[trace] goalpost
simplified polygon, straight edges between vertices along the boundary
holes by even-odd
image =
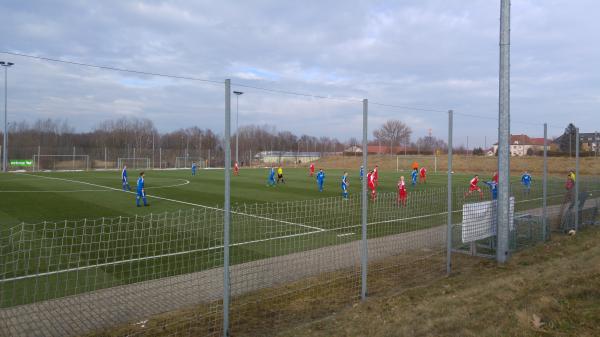
[[[126,165],[128,168],[135,169],[150,169],[151,167],[150,162],[150,158],[148,157],[138,157],[134,158],[118,158],[118,168],[121,169]]]
[[[51,171],[84,170],[89,170],[89,155],[49,155],[33,154],[33,171],[51,170]]]
[[[183,156],[185,157],[176,157],[175,166],[176,169],[191,168],[192,163],[195,162],[198,168],[204,168],[205,164],[203,158],[194,158]]]
[[[437,155],[430,155],[426,156],[422,155],[397,155],[396,158],[396,172],[403,171],[412,171],[412,165],[414,162],[418,163],[419,167],[425,167],[430,170],[433,170],[433,172],[437,172]]]

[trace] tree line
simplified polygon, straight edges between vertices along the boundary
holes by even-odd
[[[152,120],[144,118],[124,117],[117,119],[100,122],[88,132],[78,132],[64,119],[41,119],[31,123],[24,121],[12,123],[9,129],[9,153],[11,158],[31,158],[35,153],[59,155],[86,154],[93,158],[102,158],[108,153],[108,157],[156,157],[159,150],[164,154],[164,160],[170,161],[177,157],[204,158],[211,156],[216,164],[223,159],[223,136],[209,129],[195,126],[162,133],[158,131]],[[344,140],[325,136],[317,137],[305,134],[297,135],[289,131],[281,131],[270,125],[244,125],[238,129],[240,161],[246,160],[255,154],[262,151],[316,152],[325,153],[342,153],[351,146],[360,146],[362,142],[354,138]],[[429,136],[418,138],[415,142],[411,142],[412,131],[408,125],[396,120],[389,120],[373,132],[373,138],[369,141],[369,145],[385,145],[397,150],[401,147],[419,148],[422,154],[439,149],[445,151],[446,143],[442,140]],[[232,132],[231,149],[235,149],[236,134]]]

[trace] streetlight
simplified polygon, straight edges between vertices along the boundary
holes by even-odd
[[[238,157],[239,137],[238,120],[239,122],[239,96],[243,94],[243,92],[239,91],[233,91],[233,92],[236,96],[236,145],[235,158],[235,162],[239,164]]]
[[[7,115],[7,97],[8,93],[7,88],[7,75],[8,67],[9,67],[15,64],[11,62],[0,61],[0,66],[3,66],[5,71],[5,107],[4,124],[3,147],[3,155],[2,162],[3,166],[2,167],[4,172],[7,172],[8,168],[7,155],[8,128]]]

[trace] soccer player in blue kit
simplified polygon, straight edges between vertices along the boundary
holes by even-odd
[[[123,191],[131,191],[131,188],[128,182],[127,169],[126,165],[123,166],[122,175],[122,181]]]
[[[140,208],[140,199],[142,199],[144,203],[144,206],[150,206],[147,202],[145,191],[144,172],[142,171],[139,176],[138,180],[137,181],[137,185],[136,206]]]
[[[325,174],[322,169],[319,169],[319,171],[316,176],[316,179],[318,184],[319,192],[323,192],[323,188],[325,176]]]
[[[521,178],[521,181],[523,185],[524,189],[524,194],[529,195],[531,188],[532,177],[531,176],[528,172],[529,171],[525,171]]]
[[[348,173],[344,171],[344,175],[342,177],[341,185],[342,191],[342,195],[344,199],[348,199],[348,188],[349,184],[348,179]]]
[[[417,184],[418,170],[419,169],[414,168],[411,174],[412,181],[412,185],[415,186]]]

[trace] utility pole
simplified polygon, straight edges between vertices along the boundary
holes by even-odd
[[[8,141],[8,130],[7,107],[8,96],[7,83],[7,76],[8,68],[15,64],[11,62],[0,61],[0,66],[3,66],[5,71],[5,79],[4,84],[5,92],[4,127],[3,141],[2,162],[2,168],[4,172],[8,172],[8,149],[7,145]]]
[[[509,233],[510,211],[510,156],[509,152],[510,132],[510,0],[501,0],[500,31],[500,44],[499,95],[499,113],[498,146],[498,171],[499,175],[497,209],[497,243],[496,254],[497,262],[504,263],[507,261],[509,254]]]

